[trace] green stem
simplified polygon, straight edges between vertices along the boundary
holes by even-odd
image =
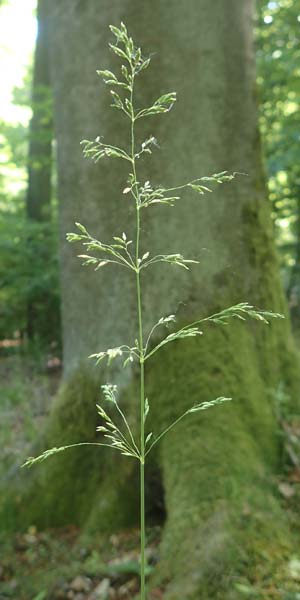
[[[141,393],[140,397],[141,405],[141,446],[140,471],[140,534],[141,556],[141,562],[140,566],[141,570],[140,574],[141,592],[141,600],[146,600],[145,573],[145,569],[146,565],[145,556],[145,485],[145,459],[144,426],[144,365],[142,362],[141,367]]]
[[[145,427],[144,429],[145,405],[144,378],[144,359],[143,336],[142,311],[141,300],[140,272],[137,269],[136,278],[138,312],[139,337],[140,357],[140,533],[141,555],[141,600],[145,600],[146,596],[145,581],[145,463]],[[140,224],[139,217],[139,210],[137,207],[137,258],[138,256]]]
[[[169,426],[156,438],[148,449],[145,455],[146,456],[151,450],[160,440],[164,435],[165,435],[183,419],[190,411],[191,410],[188,410],[185,412],[179,417]]]
[[[131,107],[131,153],[134,183],[133,187],[136,204],[136,251],[135,256],[136,278],[137,307],[138,311],[138,325],[139,333],[138,337],[139,345],[140,367],[140,556],[140,596],[141,600],[146,600],[145,569],[146,565],[145,556],[145,427],[144,427],[145,413],[144,355],[143,332],[142,307],[139,258],[140,234],[140,205],[135,160],[135,146],[134,125],[135,119],[134,114],[133,101],[134,69],[132,66]]]

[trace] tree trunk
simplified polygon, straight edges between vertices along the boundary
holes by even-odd
[[[32,269],[39,269],[42,261],[45,272],[49,267],[51,247],[48,239],[52,232],[51,219],[52,188],[51,184],[52,162],[53,120],[52,107],[52,96],[50,78],[49,49],[49,37],[46,0],[39,0],[37,10],[38,31],[34,57],[32,91],[32,116],[29,128],[28,173],[28,183],[26,199],[26,208],[28,220],[33,229],[28,241],[31,248],[32,259],[35,264],[31,265]],[[48,295],[38,286],[34,286],[29,295],[27,309],[27,332],[30,339],[41,332],[41,321],[40,317],[41,305],[50,323],[56,322],[51,314],[53,307]],[[44,242],[38,245],[36,237],[40,241],[41,236]],[[41,279],[44,274],[40,273]],[[37,223],[40,227],[36,227]]]
[[[297,202],[295,220],[295,233],[294,264],[291,270],[290,279],[287,292],[289,308],[290,308],[291,320],[293,331],[299,340],[300,328],[299,322],[300,320],[300,199],[298,196]]]
[[[192,269],[189,276],[162,264],[142,281],[146,329],[161,316],[177,311],[179,322],[210,314],[217,309],[245,300],[264,308],[283,311],[285,307],[273,245],[272,230],[262,173],[256,114],[252,35],[253,1],[192,0],[186,4],[178,1],[142,3],[130,1],[100,3],[67,0],[63,3],[53,0],[50,7],[52,23],[52,62],[58,147],[65,380],[72,381],[89,353],[134,340],[136,328],[134,282],[113,268],[96,274],[80,266],[73,248],[65,243],[65,232],[74,230],[74,221],[82,222],[95,236],[106,242],[124,230],[130,236],[134,233],[133,215],[121,192],[126,184],[126,172],[112,161],[94,165],[82,159],[79,140],[103,135],[109,144],[129,135],[120,115],[108,110],[107,90],[97,81],[96,68],[112,68],[115,58],[107,51],[109,23],[125,22],[135,39],[142,44],[145,53],[154,51],[153,67],[146,71],[137,96],[141,106],[167,91],[178,91],[178,105],[168,118],[161,116],[149,120],[141,134],[154,133],[162,147],[149,162],[144,161],[138,179],[173,185],[226,169],[249,174],[203,198],[186,193],[176,208],[147,209],[142,226],[145,250],[180,253],[201,259],[201,266]],[[284,531],[285,519],[270,481],[280,462],[279,438],[272,404],[279,382],[283,382],[293,397],[299,378],[287,320],[266,327],[259,323],[206,328],[199,342],[180,341],[157,355],[147,370],[147,391],[155,434],[193,403],[224,395],[233,397],[232,405],[213,409],[203,417],[187,419],[165,439],[155,459],[162,471],[167,516],[156,579],[165,584],[164,599],[239,598],[234,581],[243,575],[250,557],[256,565],[260,559],[256,547],[266,548],[273,534],[289,543],[289,531]],[[69,454],[63,470],[77,475],[71,487],[57,478],[58,466],[48,466],[47,485],[52,489],[50,501],[38,491],[41,507],[34,523],[43,522],[43,514],[53,506],[53,495],[62,499],[66,510],[73,510],[74,489],[81,498],[89,484],[84,510],[73,511],[73,520],[95,527],[111,526],[112,515],[118,515],[117,526],[133,518],[127,502],[123,509],[124,489],[131,490],[132,504],[136,502],[135,470],[129,465],[118,470],[119,459],[109,458],[114,467],[108,486],[96,487],[106,475],[91,470],[101,458],[95,459],[89,471],[85,458],[78,464],[78,454]],[[82,416],[94,400],[95,391],[82,403],[59,399],[47,434],[56,422],[54,443],[82,438]],[[125,397],[132,397],[136,377],[118,369],[108,377],[121,385]],[[94,423],[84,418],[87,435],[92,439]],[[56,457],[51,464],[56,465],[64,458]],[[53,523],[62,521],[53,512]],[[149,495],[148,506],[155,500]]]

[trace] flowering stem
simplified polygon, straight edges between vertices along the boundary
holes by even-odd
[[[132,80],[130,96],[131,112],[131,156],[133,172],[133,184],[132,188],[136,203],[136,240],[135,259],[136,281],[137,304],[138,314],[138,326],[139,332],[138,336],[139,348],[140,376],[140,596],[141,600],[146,600],[145,571],[146,562],[145,559],[145,429],[144,425],[145,417],[145,401],[144,364],[143,324],[142,317],[142,301],[140,275],[139,257],[140,237],[140,201],[135,159],[135,133],[134,129],[135,119],[133,104],[133,93],[135,70],[133,66],[131,68]]]

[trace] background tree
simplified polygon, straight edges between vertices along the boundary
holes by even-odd
[[[107,53],[108,24],[123,21],[147,52],[156,49],[156,65],[137,98],[141,105],[152,99],[152,87],[163,92],[178,90],[179,104],[168,120],[149,121],[141,131],[141,140],[150,133],[165,141],[162,148],[142,170],[139,178],[176,184],[182,173],[188,179],[224,169],[248,172],[247,176],[203,199],[184,197],[176,212],[160,208],[147,214],[143,227],[153,251],[172,252],[174,239],[185,255],[201,257],[201,265],[188,280],[175,270],[173,277],[159,265],[144,289],[147,326],[161,316],[177,310],[179,321],[209,313],[242,300],[281,312],[285,308],[273,242],[273,232],[261,165],[254,86],[254,56],[252,38],[253,2],[194,0],[187,6],[176,0],[170,3],[102,2],[101,13],[96,2],[52,1],[48,8],[51,21],[51,58],[55,103],[55,120],[58,148],[65,381],[42,441],[42,448],[94,438],[98,384],[95,370],[86,368],[86,355],[131,339],[133,315],[130,281],[111,270],[94,276],[83,270],[65,241],[65,232],[73,229],[75,220],[82,221],[95,236],[107,240],[116,232],[116,224],[130,236],[133,227],[125,196],[120,210],[118,196],[126,183],[125,173],[118,167],[112,180],[104,165],[97,167],[83,160],[78,140],[101,135],[118,143],[124,132],[122,120],[107,118],[107,98],[96,77],[96,69],[113,66],[115,58]],[[273,398],[281,381],[293,400],[297,396],[299,377],[287,320],[285,324],[273,323],[267,331],[255,326],[205,329],[201,342],[174,344],[171,353],[161,354],[147,371],[150,396],[158,400],[152,411],[153,429],[158,431],[191,404],[223,394],[236,399],[231,406],[184,423],[165,440],[149,474],[149,489],[155,490],[147,506],[152,515],[158,503],[157,490],[162,481],[167,516],[156,577],[165,583],[164,599],[240,598],[240,591],[235,585],[235,576],[245,575],[250,563],[257,565],[275,537],[280,548],[292,545],[292,537],[271,480],[281,460]],[[18,510],[23,507],[21,523],[62,524],[71,520],[91,530],[117,527],[134,521],[137,498],[134,469],[102,453],[79,451],[54,459],[34,474],[18,494]],[[135,378],[116,368],[115,381],[123,390],[123,402],[130,403],[135,390]],[[188,291],[182,305],[182,283]],[[6,518],[13,514],[11,503]]]
[[[43,264],[42,269],[46,274],[49,269],[53,247],[50,242],[53,234],[51,221],[53,217],[52,196],[52,152],[53,130],[52,107],[52,95],[50,77],[49,46],[49,35],[46,8],[46,0],[39,0],[37,7],[37,17],[38,29],[33,68],[32,91],[31,107],[33,111],[29,129],[28,170],[28,184],[26,198],[26,206],[29,222],[43,225],[39,231],[34,231],[27,241],[32,248],[32,257],[36,264]],[[52,329],[58,317],[58,308],[55,302],[55,298],[43,284],[45,278],[41,275],[32,288],[28,298],[27,329],[29,338],[33,338],[37,334],[41,335],[41,311],[43,315],[42,320],[46,320],[48,329]]]

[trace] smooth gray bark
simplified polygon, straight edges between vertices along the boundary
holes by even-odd
[[[174,184],[193,177],[227,168],[249,172],[250,176],[204,199],[185,196],[174,212],[158,208],[147,212],[144,223],[145,245],[164,251],[183,250],[202,259],[202,268],[193,271],[191,280],[174,271],[158,267],[145,287],[145,303],[149,321],[193,296],[198,310],[223,296],[223,287],[227,290],[230,271],[240,278],[245,270],[244,233],[238,226],[243,206],[247,203],[257,176],[256,112],[254,94],[251,18],[252,2],[231,3],[225,7],[219,2],[191,2],[185,7],[177,2],[156,3],[102,2],[100,11],[96,2],[55,2],[51,3],[52,26],[52,68],[55,93],[59,172],[59,194],[61,199],[62,279],[65,367],[68,373],[90,352],[127,339],[133,331],[134,308],[130,299],[132,288],[125,274],[112,270],[94,276],[74,259],[76,250],[65,243],[65,231],[74,230],[74,220],[82,221],[95,235],[106,240],[124,229],[134,232],[127,201],[120,193],[126,183],[126,170],[122,164],[105,161],[95,166],[83,159],[79,141],[100,134],[108,141],[117,141],[129,134],[121,116],[108,108],[110,101],[106,89],[96,75],[96,69],[118,63],[107,47],[110,36],[108,24],[123,19],[146,52],[154,52],[153,66],[141,80],[138,102],[150,101],[162,92],[177,89],[179,98],[178,105],[169,118],[159,117],[145,123],[146,132],[153,132],[162,144],[161,151],[141,169],[144,175],[151,174],[153,181]],[[217,292],[212,282],[223,271],[224,284],[219,283]],[[177,280],[188,285],[188,291],[183,291],[183,285],[169,284]],[[74,293],[79,301],[74,303]]]

